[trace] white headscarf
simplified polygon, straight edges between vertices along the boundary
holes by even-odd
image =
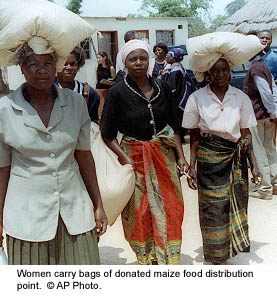
[[[132,40],[131,40],[126,43],[125,44],[121,49],[121,54],[122,62],[125,66],[126,59],[129,54],[133,51],[137,49],[142,49],[146,51],[148,55],[149,59],[149,65],[147,73],[149,76],[150,70],[150,58],[151,50],[148,42],[142,40],[136,39]]]

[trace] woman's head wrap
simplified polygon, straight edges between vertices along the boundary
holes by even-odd
[[[123,47],[122,46],[121,53],[122,62],[125,66],[126,59],[129,54],[133,51],[138,49],[142,49],[146,51],[147,52],[149,59],[150,57],[151,50],[148,42],[143,40],[136,39],[128,41]],[[147,75],[150,71],[148,67]]]
[[[180,62],[182,61],[185,54],[184,50],[180,48],[173,48],[167,53],[170,54],[174,59],[175,57],[176,62]]]

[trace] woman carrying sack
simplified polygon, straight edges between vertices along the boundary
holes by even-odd
[[[30,17],[32,29],[23,33],[25,37],[34,30],[33,26],[43,19],[50,8],[55,17],[51,22],[51,13],[46,21],[47,26],[39,25],[37,31],[50,29],[48,39],[37,36],[31,37],[18,47],[16,52],[6,49],[13,59],[5,62],[19,64],[27,82],[11,94],[0,99],[0,248],[2,244],[3,227],[6,234],[8,260],[11,265],[47,265],[51,264],[68,265],[100,264],[97,240],[97,236],[101,236],[107,229],[107,220],[101,199],[93,160],[90,149],[90,119],[84,97],[67,89],[58,88],[54,84],[58,63],[60,71],[66,57],[74,47],[68,49],[64,56],[56,54],[61,44],[55,38],[60,32],[58,28],[62,23],[64,43],[68,38],[68,45],[72,40],[71,31],[64,20],[70,19],[69,25],[78,23],[78,38],[86,37],[94,31],[76,15],[45,1],[35,1],[27,0],[19,13],[35,12]],[[0,2],[0,13],[3,8],[9,17],[14,5]],[[50,45],[51,34],[54,34],[54,41]],[[20,7],[22,1],[16,1]],[[16,40],[16,35],[9,38]],[[6,57],[1,55],[2,62]],[[55,24],[58,18],[60,24]],[[57,18],[57,15],[66,17]]]
[[[210,82],[207,86],[193,93],[189,98],[185,108],[182,127],[190,129],[190,166],[188,182],[190,188],[194,190],[198,189],[199,213],[200,225],[203,241],[204,260],[213,264],[224,264],[230,258],[241,252],[250,252],[250,246],[247,211],[248,201],[248,176],[247,157],[250,164],[253,177],[252,180],[257,187],[261,182],[261,175],[258,169],[252,147],[252,138],[249,129],[257,124],[250,98],[240,90],[229,85],[230,75],[230,64],[227,60],[228,54],[221,53],[222,57],[206,67],[205,78]],[[194,52],[190,51],[189,55],[193,56]],[[200,54],[195,48],[195,53]],[[210,58],[214,53],[209,53]],[[197,63],[202,64],[198,59]],[[219,51],[215,51],[216,56]]]
[[[114,151],[122,165],[131,164],[135,170],[136,182],[134,193],[122,213],[122,220],[125,236],[136,255],[139,264],[179,264],[182,233],[181,227],[183,218],[183,203],[180,180],[177,170],[178,163],[181,175],[189,169],[183,153],[178,125],[175,118],[176,107],[171,99],[170,91],[165,83],[147,76],[149,72],[149,65],[150,49],[147,42],[139,40],[133,40],[126,43],[122,49],[122,60],[129,72],[126,78],[110,89],[103,111],[100,129],[104,141],[110,149]],[[116,138],[118,130],[124,135],[120,146]],[[177,163],[175,157],[175,149],[177,157]]]

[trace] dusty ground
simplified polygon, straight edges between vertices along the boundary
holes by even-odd
[[[241,253],[234,258],[229,260],[229,264],[245,265],[264,264],[277,264],[277,196],[274,196],[273,200],[268,201],[252,198],[249,199],[249,222],[251,245],[251,253]],[[198,212],[197,193],[188,188],[185,177],[181,177],[183,193],[185,214],[184,212],[182,249],[181,260],[181,264],[186,265],[203,265],[202,239],[198,219]],[[101,260],[102,264],[115,264],[119,265],[128,264],[137,264],[135,255],[130,248],[127,242],[124,238],[120,217],[113,226],[109,228],[105,235],[101,238],[99,243]],[[186,155],[188,155],[188,144],[184,146]]]

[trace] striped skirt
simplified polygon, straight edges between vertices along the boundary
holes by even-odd
[[[214,263],[223,263],[240,252],[246,252],[250,250],[250,244],[248,232],[247,212],[248,198],[248,182],[247,163],[246,158],[241,149],[247,143],[235,143],[210,134],[205,134],[201,136],[198,148],[197,173],[198,183],[199,214],[203,243],[204,257],[206,261]]]
[[[173,131],[171,128],[167,127],[157,135],[157,137],[150,141],[141,141],[125,136],[121,144],[126,153],[134,160],[135,166],[136,181],[135,190],[131,198],[122,213],[122,220],[125,237],[136,254],[137,258],[139,264],[150,264],[153,262],[158,262],[158,264],[179,264],[180,260],[180,255],[182,235],[181,227],[183,218],[183,201],[180,182],[177,171],[175,155],[173,149],[175,145]]]
[[[91,231],[77,235],[70,235],[67,230],[60,216],[56,235],[53,240],[42,242],[32,242],[20,240],[7,235],[6,234],[8,258],[9,265],[95,265],[100,264],[99,254],[97,240],[96,230],[94,229]]]

